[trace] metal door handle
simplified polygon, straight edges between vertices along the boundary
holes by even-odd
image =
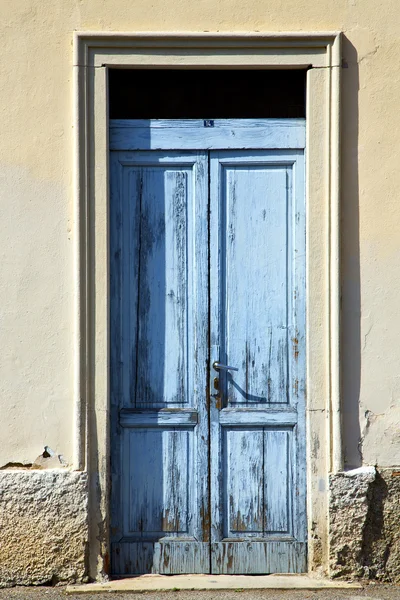
[[[225,370],[229,371],[230,370],[234,371],[238,371],[239,369],[235,367],[227,365],[222,364],[217,361],[214,361],[212,366],[213,366],[214,369],[218,371],[221,370]]]

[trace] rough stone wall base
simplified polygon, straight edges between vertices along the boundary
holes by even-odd
[[[330,577],[372,579],[388,582],[400,582],[400,469],[388,469],[378,470],[370,467],[330,476]]]
[[[86,575],[88,536],[88,492],[87,477],[85,473],[62,470],[36,471],[11,471],[0,471],[0,586],[25,585],[51,583],[84,582]]]
[[[7,470],[0,473],[0,586],[85,582],[87,574],[88,532],[88,485],[86,473],[62,470],[26,471]],[[400,466],[399,469],[385,469],[365,468],[330,476],[330,577],[374,579],[389,582],[400,582]]]

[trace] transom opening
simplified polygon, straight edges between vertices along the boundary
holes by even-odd
[[[190,69],[109,69],[109,115],[111,119],[186,119],[249,118],[306,118],[306,69],[265,70],[248,70],[216,69],[210,70]]]

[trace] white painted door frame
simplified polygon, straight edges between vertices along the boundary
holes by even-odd
[[[266,68],[307,68],[307,159],[306,163],[307,225],[307,431],[307,482],[309,539],[308,562],[311,571],[328,571],[328,473],[342,470],[343,458],[341,435],[340,371],[340,345],[339,200],[340,196],[339,149],[340,74],[341,64],[340,36],[337,32],[319,33],[206,34],[110,33],[83,32],[74,34],[74,76],[75,260],[75,469],[88,471],[90,484],[89,512],[90,522],[90,576],[95,578],[108,572],[109,456],[109,241],[108,199],[109,191],[108,164],[108,68]]]

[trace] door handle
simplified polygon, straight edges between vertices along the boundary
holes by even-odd
[[[239,369],[235,367],[227,365],[222,364],[217,361],[214,361],[212,366],[216,371],[223,370],[229,371],[230,370],[234,371],[238,371]]]
[[[223,407],[223,395],[221,394],[220,387],[219,377],[215,377],[213,381],[214,389],[217,390],[217,394],[214,395],[215,401],[215,405],[216,409],[221,410]],[[214,361],[212,366],[219,374],[219,371],[238,371],[239,369],[235,367],[223,364],[218,361]]]

